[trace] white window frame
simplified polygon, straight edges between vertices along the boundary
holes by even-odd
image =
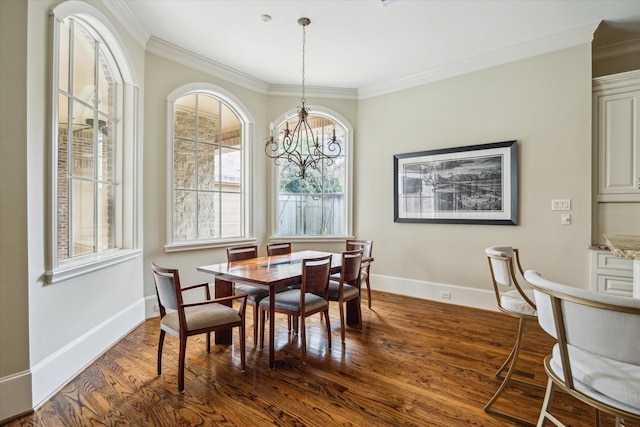
[[[134,72],[123,48],[124,44],[118,37],[116,30],[99,10],[87,3],[76,1],[68,1],[57,6],[51,13],[51,55],[50,82],[52,82],[50,96],[51,119],[50,128],[52,145],[50,159],[50,209],[48,233],[50,243],[48,248],[46,279],[47,283],[56,283],[135,258],[141,254],[139,221],[141,209],[139,204],[140,184],[138,172],[141,166],[140,147],[140,92]],[[119,92],[122,99],[116,111],[118,128],[114,133],[116,147],[117,191],[115,243],[114,248],[64,260],[58,260],[58,241],[57,230],[58,226],[57,205],[58,183],[58,100],[60,23],[68,17],[72,17],[99,35],[106,48],[110,51],[122,79]]]
[[[338,113],[328,108],[317,105],[308,106],[311,114],[325,117],[335,122],[345,129],[345,135],[344,146],[346,162],[345,179],[345,234],[325,236],[321,235],[277,235],[278,201],[278,168],[272,159],[268,158],[271,178],[271,215],[270,236],[269,241],[276,242],[342,242],[347,238],[353,238],[353,154],[354,128],[348,120]],[[273,120],[274,127],[278,128],[284,123],[286,119],[297,116],[297,108],[292,108]]]
[[[165,247],[165,252],[172,252],[224,247],[241,244],[254,244],[257,238],[253,237],[252,194],[253,189],[252,180],[252,161],[254,126],[254,121],[248,110],[238,98],[226,90],[213,84],[197,82],[185,85],[173,91],[167,98],[166,133],[167,137],[166,166],[167,173],[166,192],[166,229],[167,243]],[[173,161],[174,125],[174,109],[175,101],[183,96],[196,93],[213,96],[222,102],[237,115],[241,122],[242,132],[241,150],[242,174],[241,190],[243,205],[242,235],[237,238],[202,239],[178,242],[174,240],[173,219],[174,207],[173,192],[173,179],[174,165]]]

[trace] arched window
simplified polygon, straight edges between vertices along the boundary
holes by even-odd
[[[137,105],[139,95],[121,47],[104,23],[104,18],[90,6],[81,4],[81,11],[74,10],[80,3],[70,2],[54,9],[53,93],[52,172],[52,251],[51,268],[47,275],[49,281],[56,282],[135,255],[137,245],[136,220],[138,211],[136,203],[137,182],[135,178],[138,116]]]
[[[335,133],[336,137],[341,143],[341,155],[331,161],[324,161],[317,170],[311,168],[307,169],[307,176],[304,180],[296,176],[298,170],[296,165],[283,161],[280,165],[276,165],[276,192],[274,238],[282,237],[291,238],[342,238],[351,235],[351,142],[353,131],[348,122],[335,113],[315,106],[309,113],[308,120],[314,135],[325,143]],[[287,114],[282,119],[277,129],[279,135],[287,122],[290,129],[294,128],[298,117],[292,114]]]
[[[250,120],[244,110],[232,96],[221,89],[210,85],[196,84],[180,89],[169,97],[169,115],[171,123],[170,141],[168,149],[171,156],[169,175],[170,201],[168,224],[168,250],[175,250],[222,245],[243,240],[249,237],[248,157],[246,148],[250,132]]]

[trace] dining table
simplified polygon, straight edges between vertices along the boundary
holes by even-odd
[[[341,253],[334,253],[309,250],[280,255],[254,258],[245,260],[206,265],[197,267],[198,271],[214,275],[214,288],[215,298],[232,295],[234,291],[234,283],[265,289],[269,291],[269,369],[275,369],[275,315],[274,310],[276,293],[286,289],[290,286],[300,284],[302,277],[302,260],[306,259],[332,255],[331,268],[331,274],[340,273],[342,258]],[[346,303],[346,325],[360,325],[357,308],[358,300],[352,300]],[[216,331],[215,336],[215,344],[232,344],[232,331]],[[363,261],[373,261],[373,257],[363,257]],[[360,283],[356,284],[360,289]]]

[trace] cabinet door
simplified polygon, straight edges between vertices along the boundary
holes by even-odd
[[[613,93],[606,91],[597,94],[598,160],[598,194],[640,194],[640,90],[632,90],[630,91]]]

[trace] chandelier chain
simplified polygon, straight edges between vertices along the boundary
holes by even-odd
[[[302,103],[306,102],[305,89],[305,56],[306,34],[306,25],[303,24],[302,27],[303,27],[302,46],[302,96],[301,101]]]

